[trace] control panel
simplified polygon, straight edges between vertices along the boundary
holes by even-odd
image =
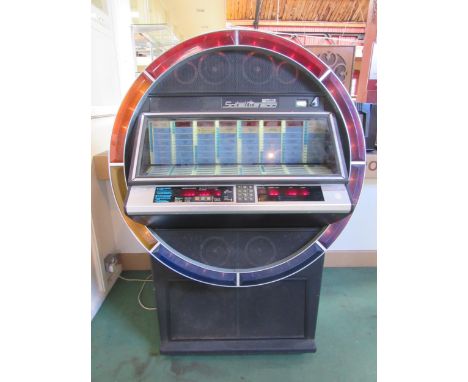
[[[172,186],[156,187],[154,194],[153,203],[228,203],[232,202],[241,203],[271,202],[318,201],[324,201],[324,197],[321,186],[304,186],[300,185],[290,186],[270,186],[243,184],[244,185],[226,186]]]
[[[217,186],[213,187],[201,186],[196,186],[192,187],[156,187],[153,202],[156,203],[166,203],[171,202],[182,203],[187,202],[191,203],[195,202],[210,202],[214,203],[221,202],[233,202],[234,198],[233,193],[233,186]]]
[[[131,216],[143,216],[142,219],[153,219],[152,215],[191,214],[248,214],[287,213],[291,214],[328,213],[335,214],[351,212],[351,204],[346,186],[342,184],[284,185],[233,184],[235,185],[140,185],[130,187],[126,203],[126,213]]]

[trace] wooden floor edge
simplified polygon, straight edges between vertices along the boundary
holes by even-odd
[[[377,250],[332,250],[326,252],[325,259],[325,267],[377,267]],[[150,270],[150,258],[148,253],[120,253],[120,261],[122,265],[122,270]]]

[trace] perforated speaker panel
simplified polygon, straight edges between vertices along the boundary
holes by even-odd
[[[158,230],[157,234],[167,245],[182,254],[201,263],[217,267],[235,269],[245,269],[266,266],[289,256],[302,248],[312,241],[319,232],[318,228],[289,230],[285,229],[277,230],[273,229],[243,230],[215,229],[198,229]]]
[[[219,94],[248,93],[266,93],[277,94],[302,93],[318,91],[317,87],[302,71],[299,66],[278,56],[260,51],[232,49],[231,50],[213,51],[197,55],[175,66],[172,70],[168,71],[155,87],[153,92],[160,94],[215,93]]]
[[[255,288],[232,289],[220,288],[195,283],[188,281],[171,281],[168,290],[168,311],[171,322],[170,340],[207,340],[226,339],[299,338],[305,338],[305,322],[306,284],[305,280],[290,280]]]

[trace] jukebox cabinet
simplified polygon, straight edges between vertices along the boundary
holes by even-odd
[[[314,55],[293,42],[272,34],[251,30],[234,29],[205,34],[183,42],[158,57],[136,80],[125,97],[116,117],[110,148],[110,174],[116,201],[129,228],[151,255],[162,353],[295,352],[316,351],[315,335],[324,253],[347,224],[359,197],[365,170],[365,143],[359,115],[345,88],[331,70]]]

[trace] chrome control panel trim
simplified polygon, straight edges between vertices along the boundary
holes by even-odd
[[[351,202],[345,185],[341,184],[320,184],[325,201],[298,201],[258,202],[257,197],[255,203],[221,202],[181,202],[157,203],[153,203],[156,185],[139,185],[130,187],[126,205],[126,211],[128,215],[189,214],[243,214],[274,213],[296,213],[300,214],[319,213],[349,213],[351,210]],[[233,195],[236,201],[236,194]]]

